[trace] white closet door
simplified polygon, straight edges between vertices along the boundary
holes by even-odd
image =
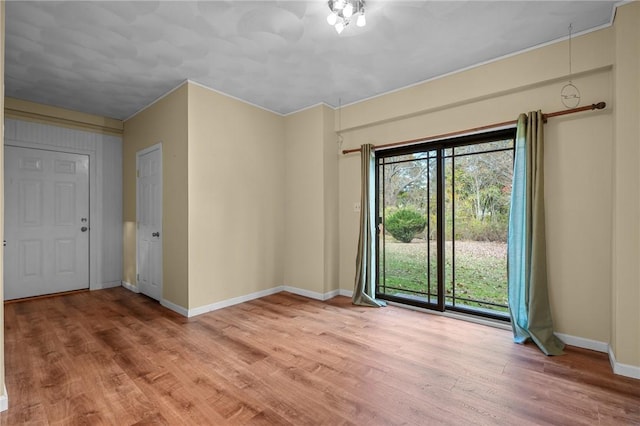
[[[138,244],[137,257],[138,285],[142,293],[156,300],[162,300],[162,269],[163,265],[162,256],[162,162],[161,147],[158,145],[137,154],[138,171],[137,190],[137,214],[138,218],[137,239]]]

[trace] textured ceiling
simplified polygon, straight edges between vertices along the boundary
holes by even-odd
[[[159,1],[75,2],[6,2],[6,30],[5,91],[8,96],[120,119],[128,117],[187,79],[278,113],[286,114],[322,102],[335,106],[354,102],[567,36],[569,23],[573,23],[574,34],[610,23],[614,1],[367,1],[367,27],[348,26],[340,36],[325,22],[328,11],[326,0],[311,1],[230,1],[176,2]]]

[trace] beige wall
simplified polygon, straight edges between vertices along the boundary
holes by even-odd
[[[341,155],[336,132],[334,130],[334,110],[323,105],[322,109],[323,119],[323,127],[322,132],[323,136],[324,184],[324,269],[324,294],[339,290],[340,241],[339,236],[339,159]]]
[[[163,170],[163,224],[162,228],[163,242],[163,299],[185,308],[188,308],[188,285],[189,281],[188,268],[189,253],[188,238],[188,198],[187,185],[188,179],[187,140],[187,85],[183,85],[177,89],[128,120],[124,124],[123,151],[123,213],[124,229],[123,280],[136,286],[136,157],[136,152],[162,142]]]
[[[284,134],[282,117],[191,83],[187,83],[125,122],[123,155],[124,181],[124,282],[136,283],[135,194],[135,152],[160,142],[163,146],[163,298],[185,309],[194,309],[239,296],[243,296],[282,285],[284,264]]]
[[[611,318],[610,310],[611,240],[612,111],[611,107],[605,111],[585,113],[551,119],[546,126],[546,182],[550,296],[557,332],[603,342],[609,342]],[[539,109],[548,112],[564,109],[560,99],[560,90],[567,80],[567,42],[551,45],[344,108],[342,114],[344,148],[356,148],[365,143],[379,144],[423,137],[516,119],[519,113]],[[574,84],[582,91],[582,105],[605,100],[611,106],[612,94],[612,29],[605,29],[574,39],[573,44]],[[344,156],[340,159],[340,287],[349,290],[353,287],[358,226],[358,215],[351,206],[359,200],[359,157],[357,153]]]
[[[188,182],[189,206],[188,222],[189,272],[189,308],[197,308],[238,296],[242,296],[282,285],[284,265],[285,192],[284,124],[281,116],[228,97],[189,82],[188,87]]]
[[[334,124],[334,111],[323,104],[285,117],[285,150],[286,170],[285,181],[286,193],[285,266],[284,285],[295,287],[315,293],[319,296],[338,289],[337,277],[339,260],[338,227],[338,149]]]
[[[0,231],[4,239],[4,68],[5,46],[5,0],[0,1]],[[6,397],[5,390],[4,350],[4,304],[0,304],[0,393]],[[0,294],[3,295],[3,290],[4,286],[3,279],[3,262],[0,261]],[[3,252],[3,247],[0,247],[0,259],[4,259]],[[1,299],[4,300],[4,295]]]
[[[640,167],[640,3],[635,2],[618,8],[614,27],[616,64],[614,73],[615,83],[615,133],[613,187],[613,235],[612,256],[613,262],[612,293],[611,349],[619,363],[640,367]]]
[[[514,119],[508,105],[498,111],[483,111],[472,104],[514,92],[518,93],[555,81],[558,85],[558,92],[566,80],[568,47],[566,42],[561,42],[451,75],[342,108],[341,116],[341,129],[369,128],[369,132],[376,141],[392,142],[424,137],[424,125],[405,126],[404,118],[415,118],[410,123],[429,120],[439,133],[445,129],[461,130],[461,126],[455,126],[451,123],[442,123],[435,119],[441,113],[458,106],[461,113],[472,113],[473,115],[462,117],[464,122],[474,126],[487,125],[487,118],[503,117],[502,121]],[[613,47],[613,29],[609,28],[572,39],[572,68],[574,75],[613,65]],[[545,101],[556,109],[563,108],[559,95]],[[590,94],[590,87],[581,87],[584,104]],[[386,126],[376,126],[374,132],[370,127],[377,123],[386,123]]]
[[[324,195],[323,108],[318,106],[285,117],[285,136],[286,144],[284,154],[286,164],[285,168],[286,208],[285,248],[286,254],[284,284],[323,294],[324,282]]]

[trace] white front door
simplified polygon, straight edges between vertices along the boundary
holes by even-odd
[[[4,300],[89,288],[89,157],[84,155],[9,146],[5,146],[5,238],[6,244],[4,254]]]
[[[141,292],[156,300],[162,300],[162,167],[162,158],[161,145],[156,145],[137,153],[137,257],[138,287]]]

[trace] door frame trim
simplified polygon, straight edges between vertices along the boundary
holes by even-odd
[[[163,180],[163,158],[162,141],[136,152],[136,224],[135,228],[136,232],[136,286],[139,292],[140,290],[138,279],[139,273],[139,263],[140,265],[138,246],[139,248],[139,236],[138,231],[140,198],[139,183],[139,178],[138,174],[140,157],[158,149],[160,160],[160,183],[161,203],[160,210],[161,236],[160,253],[162,262],[161,265],[160,295],[159,302],[164,303],[163,291],[164,287],[164,275],[162,270],[164,263],[163,258],[164,252],[163,248],[164,240],[163,213]]]
[[[98,185],[98,181],[102,182],[102,174],[98,166],[97,160],[99,153],[95,150],[70,147],[63,147],[32,142],[23,141],[12,139],[5,139],[5,146],[11,146],[19,148],[35,149],[55,152],[85,155],[89,156],[89,225],[91,229],[89,240],[89,290],[98,290],[103,288],[102,283],[100,281],[102,267],[101,263],[102,231],[102,217],[98,203],[101,198],[101,190]]]

